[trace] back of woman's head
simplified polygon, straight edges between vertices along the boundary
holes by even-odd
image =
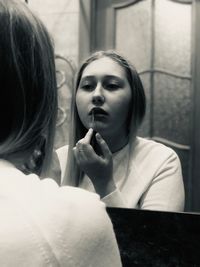
[[[125,74],[130,86],[132,93],[132,101],[131,108],[129,116],[129,129],[131,132],[131,134],[135,134],[137,132],[138,128],[142,122],[145,114],[146,106],[146,101],[144,89],[140,78],[136,70],[132,64],[124,57],[115,51],[111,50],[106,50],[108,51],[98,51],[92,54],[89,58],[84,61],[79,70],[77,74],[75,87],[77,91],[84,69],[92,62],[101,58],[106,57],[107,57],[113,60],[119,64],[124,70]]]
[[[46,168],[49,162],[52,149],[57,108],[57,96],[54,57],[54,52],[51,40],[47,31],[43,24],[28,8],[26,4],[16,0],[0,0],[0,40],[0,123],[1,127],[0,134],[0,157],[10,161],[26,172],[34,172],[39,173]],[[40,158],[39,164],[34,167],[29,169],[29,161],[33,159],[32,155],[37,147],[36,158],[40,155],[42,149],[44,154]]]

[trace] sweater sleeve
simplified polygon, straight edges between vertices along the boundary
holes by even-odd
[[[79,188],[69,187],[70,186],[57,187],[54,190],[54,186],[48,179],[42,182],[46,193],[50,192],[47,202],[48,204],[44,206],[45,211],[43,210],[39,216],[40,222],[44,219],[43,223],[39,225],[42,229],[46,240],[48,240],[53,252],[56,256],[61,266],[71,266],[84,267],[88,266],[103,267],[121,266],[121,260],[112,224],[106,212],[105,203],[101,202],[98,195]],[[50,188],[48,191],[46,187]]]
[[[71,251],[73,251],[73,257],[76,264],[73,266],[79,266],[84,267],[88,266],[101,267],[106,267],[121,266],[121,261],[117,244],[115,236],[111,222],[106,212],[104,203],[101,202],[98,195],[92,193],[84,192],[84,200],[82,204],[80,204],[80,212],[76,215],[79,217],[73,220],[76,221],[75,225],[78,224],[76,228],[71,229],[72,233],[76,236],[74,244],[70,243]],[[68,243],[68,228],[65,234]]]
[[[107,207],[117,207],[126,208],[126,204],[121,193],[119,189],[116,189],[116,190],[107,195],[103,198],[102,197],[102,201],[106,204]]]
[[[173,150],[169,149],[170,152],[166,158],[159,167],[152,181],[145,192],[142,196],[140,200],[140,208],[143,209],[171,211],[183,211],[184,207],[184,202],[185,196],[184,187],[181,168],[180,160],[176,154]]]

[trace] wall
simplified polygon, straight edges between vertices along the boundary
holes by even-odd
[[[52,35],[55,41],[55,48],[56,52],[65,56],[70,57],[77,65],[78,59],[78,38],[79,4],[79,0],[28,0],[28,5],[35,11],[45,24]]]

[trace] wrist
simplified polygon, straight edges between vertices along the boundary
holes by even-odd
[[[113,180],[114,179],[110,180],[110,181],[106,183],[104,179],[104,181],[101,182],[103,183],[98,183],[94,184],[95,189],[96,191],[100,196],[102,198],[116,190],[116,186]]]

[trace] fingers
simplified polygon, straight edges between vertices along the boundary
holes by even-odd
[[[88,160],[86,154],[84,150],[80,150],[75,147],[74,146],[73,150],[76,161],[79,167],[83,167],[83,166],[87,161],[88,163]]]
[[[92,162],[97,159],[96,158],[97,156],[90,144],[86,144],[84,143],[78,142],[76,146],[76,147],[73,148],[74,155],[76,160],[79,165],[79,166],[85,163],[86,162]]]
[[[107,144],[98,132],[96,135],[97,144],[98,143],[101,148],[102,152],[104,158],[107,158],[112,156],[112,154]]]
[[[102,154],[100,157],[98,154],[97,155],[93,148],[90,144],[90,141],[92,137],[93,131],[93,129],[89,129],[89,130],[83,139],[79,140],[77,143],[75,148],[73,149],[76,160],[79,165],[83,163],[84,162],[90,161],[91,162],[98,160],[110,160],[111,157],[112,159],[112,154],[107,144],[98,132],[95,136],[97,141],[97,142],[100,147]]]
[[[87,156],[88,152],[90,157],[90,155],[93,150],[93,149],[90,144],[93,133],[93,129],[89,129],[84,138],[80,139],[77,143],[75,148],[74,149],[74,154],[76,158],[76,159],[81,157],[82,158],[84,157],[82,156]]]
[[[77,145],[86,144],[90,144],[93,133],[93,129],[91,127],[86,134],[84,138],[81,139],[77,142],[76,147]]]
[[[81,142],[85,143],[90,144],[93,133],[93,130],[94,129],[90,128],[83,139],[81,139]]]

